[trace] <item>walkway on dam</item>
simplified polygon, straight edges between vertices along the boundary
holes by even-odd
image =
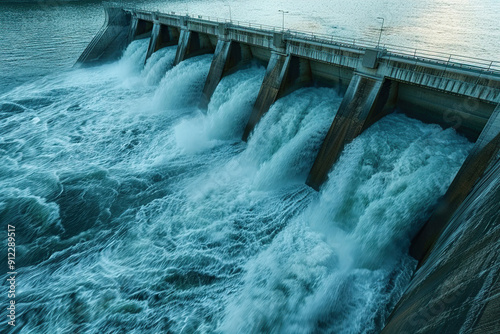
[[[424,122],[438,124],[445,128],[451,127],[475,143],[473,148],[431,217],[412,242],[410,253],[422,266],[429,257],[439,237],[464,202],[496,162],[500,153],[500,62],[421,51],[351,39],[342,39],[324,35],[279,29],[274,27],[209,18],[110,7],[106,9],[106,22],[78,60],[79,65],[108,61],[118,58],[126,46],[135,39],[150,38],[146,59],[161,48],[178,45],[174,66],[191,57],[209,53],[215,54],[198,104],[202,110],[206,108],[218,84],[223,77],[241,68],[254,59],[268,67],[242,137],[245,141],[275,101],[301,87],[323,85],[336,88],[344,98],[324,139],[305,183],[318,191],[346,145],[381,118],[393,112],[400,112]]]
[[[82,64],[115,59],[133,39],[150,38],[146,59],[165,46],[178,45],[174,65],[188,58],[207,53],[214,53],[212,64],[201,96],[200,107],[205,109],[221,78],[254,59],[266,64],[267,71],[243,135],[243,141],[251,134],[255,126],[276,100],[301,87],[320,84],[338,88],[344,98],[307,178],[307,184],[318,190],[327,178],[329,171],[343,151],[344,146],[381,118],[396,110],[428,123],[435,123],[445,127],[452,127],[476,143],[477,147],[455,179],[459,180],[466,175],[468,182],[459,181],[459,186],[452,185],[446,197],[448,202],[456,204],[446,206],[449,212],[440,216],[445,221],[466,196],[476,180],[480,178],[490,159],[496,154],[497,148],[493,143],[498,132],[497,117],[500,100],[500,63],[455,56],[439,57],[439,53],[431,54],[415,51],[411,55],[400,48],[388,50],[368,42],[341,39],[296,31],[283,31],[273,27],[216,20],[146,11],[117,8],[106,8],[106,23],[80,57],[78,63]],[[413,252],[416,258],[424,258],[429,245]],[[435,228],[441,224],[432,224]]]

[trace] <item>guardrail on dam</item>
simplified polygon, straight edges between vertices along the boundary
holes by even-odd
[[[318,190],[346,144],[384,116],[396,110],[428,123],[435,123],[445,127],[453,127],[476,144],[430,219],[413,241],[410,252],[422,265],[432,250],[436,241],[466,198],[497,161],[500,147],[500,63],[471,58],[408,51],[400,48],[380,48],[374,43],[364,43],[294,31],[284,31],[274,28],[248,24],[238,24],[194,17],[111,7],[106,9],[106,22],[76,62],[82,65],[115,60],[132,40],[150,37],[146,60],[156,51],[167,46],[178,45],[174,65],[190,57],[208,53],[215,53],[200,101],[200,108],[206,108],[220,80],[254,58],[267,65],[266,73],[243,136],[245,141],[258,122],[276,100],[300,87],[316,84],[335,87],[344,97],[307,178],[307,184]]]

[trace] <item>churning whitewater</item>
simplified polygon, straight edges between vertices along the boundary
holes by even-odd
[[[276,101],[245,143],[240,140],[266,70],[256,62],[222,79],[205,113],[196,108],[211,62],[211,54],[192,58],[174,67],[175,47],[161,49],[144,64],[148,40],[132,42],[118,62],[92,68],[74,69],[22,85],[0,97],[0,220],[16,226],[18,275],[16,332],[30,333],[371,333],[379,330],[404,289],[417,263],[407,254],[410,240],[430,213],[438,198],[443,195],[472,145],[452,130],[422,123],[395,113],[375,124],[347,146],[318,194],[303,184],[342,99],[333,88],[306,87]]]

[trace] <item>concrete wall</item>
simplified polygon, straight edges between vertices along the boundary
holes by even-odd
[[[341,46],[337,46],[302,40],[290,39],[287,44],[287,52],[302,58],[306,58],[353,69],[357,69],[363,57],[364,52],[358,49],[351,49]]]
[[[393,58],[386,56],[379,71],[380,74],[393,79],[438,90],[444,91],[448,94],[455,94],[463,96],[470,97],[495,104],[500,102],[500,82],[499,78],[479,71],[450,68],[445,64],[441,65],[421,63],[399,58]]]
[[[338,91],[339,95],[344,95],[347,88],[354,74],[354,72],[349,68],[321,62],[310,60],[310,64],[313,80],[319,84],[323,86],[328,86],[336,88]]]
[[[207,104],[220,79],[252,57],[268,65],[265,77],[243,136],[244,141],[275,100],[305,85],[318,84],[334,87],[345,96],[308,177],[307,183],[315,189],[319,188],[346,144],[379,119],[395,109],[428,123],[437,123],[444,127],[453,127],[476,144],[431,218],[412,242],[411,254],[420,261],[420,267],[406,292],[389,319],[383,333],[457,333],[461,330],[465,333],[498,333],[500,322],[497,315],[500,304],[499,268],[500,174],[500,74],[480,71],[457,64],[399,56],[383,50],[362,48],[326,40],[216,22],[176,15],[106,8],[106,22],[78,60],[80,64],[116,59],[131,40],[151,36],[148,56],[162,47],[178,43],[176,64],[189,57],[216,51],[204,92],[203,107]]]
[[[332,123],[308,176],[306,183],[314,189],[318,191],[322,183],[326,181],[328,173],[342,152],[345,145],[350,142],[370,126],[393,109],[389,102],[391,95],[391,81],[385,82],[383,78],[376,78],[368,77],[356,74],[352,79],[342,102]]]
[[[399,82],[398,96],[397,101],[397,108],[409,116],[420,120],[427,123],[433,123],[441,125],[444,128],[452,127],[472,141],[476,141],[489,118],[493,112],[495,105],[481,100],[459,95],[449,94],[441,91],[402,82]]]
[[[252,55],[253,58],[258,60],[266,64],[268,63],[271,57],[271,54],[272,50],[270,49],[265,48],[256,46],[250,46],[251,51]]]
[[[274,102],[277,99],[283,84],[289,62],[290,57],[279,53],[273,53],[267,67],[265,76],[248,122],[243,134],[242,140],[246,141],[256,125]]]
[[[180,34],[180,29],[174,27],[163,25],[161,25],[160,30],[159,36],[155,50],[156,51],[162,48],[173,45],[178,44],[178,42]]]
[[[141,39],[150,37],[153,29],[154,23],[152,22],[140,19],[137,19],[137,23],[134,33],[133,31],[133,36],[132,40]]]
[[[422,264],[429,255],[434,245],[442,230],[446,227],[452,216],[464,200],[470,193],[472,188],[481,178],[487,167],[500,155],[500,105],[498,105],[481,133],[472,150],[455,177],[446,193],[440,201],[434,213],[411,243],[410,254]]]
[[[92,40],[83,52],[77,61],[77,64],[87,64],[99,61],[102,62],[116,59],[128,44],[130,32],[132,25],[132,17],[130,13],[120,8],[108,8],[104,8],[106,17],[104,25]]]
[[[174,61],[174,65],[176,65],[182,61],[189,58],[208,53],[213,53],[217,45],[212,43],[217,40],[208,35],[202,33],[194,32],[190,30],[186,29],[182,29],[179,38],[177,53]]]
[[[280,98],[289,94],[296,90],[307,86],[311,86],[313,83],[312,71],[311,70],[310,61],[306,59],[293,56],[289,56],[289,63],[286,67],[286,71],[284,75],[284,82],[277,97]]]
[[[500,327],[500,240],[500,158],[490,165],[489,170],[456,212],[451,222],[440,236],[434,249],[426,262],[415,274],[408,288],[390,316],[382,334],[443,334],[468,333],[487,334],[499,333]]]

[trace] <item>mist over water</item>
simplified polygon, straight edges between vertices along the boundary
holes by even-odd
[[[429,126],[401,115],[391,115],[377,123],[348,145],[318,196],[313,196],[307,207],[292,219],[267,248],[245,264],[242,290],[230,301],[222,327],[228,332],[275,333],[311,333],[315,332],[344,333],[377,332],[402,293],[416,263],[407,254],[409,243],[419,224],[430,214],[430,210],[451,181],[454,174],[440,171],[444,164],[456,172],[470,147],[466,140],[457,136],[452,130],[443,131],[439,126]]]
[[[223,78],[217,87],[212,97],[207,109],[206,114],[198,114],[191,118],[187,118],[181,121],[175,128],[175,132],[178,145],[185,151],[192,153],[207,149],[213,147],[226,141],[240,142],[243,131],[247,123],[265,74],[265,68],[256,64],[251,64],[248,68],[242,69],[232,75]]]
[[[444,193],[472,145],[452,130],[422,123],[397,114],[382,119],[347,146],[318,194],[303,184],[342,99],[331,88],[303,88],[277,101],[256,127],[246,144],[240,140],[266,70],[255,63],[222,79],[205,113],[196,107],[210,66],[211,54],[191,58],[172,68],[175,48],[163,48],[144,63],[148,40],[133,41],[119,61],[107,65],[53,74],[0,95],[0,222],[16,225],[18,276],[16,331],[23,333],[165,333],[356,333],[378,331],[409,280],[416,263],[407,255],[410,238],[427,218],[438,198]]]

